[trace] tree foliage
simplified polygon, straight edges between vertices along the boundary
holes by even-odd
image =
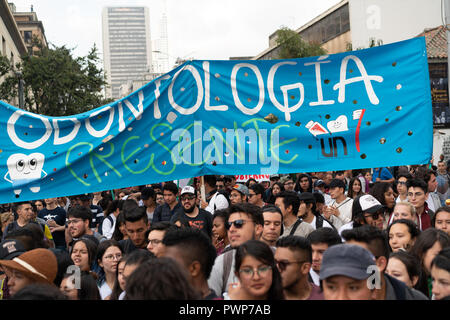
[[[18,72],[20,72],[25,83],[24,87],[25,107],[29,111],[50,116],[63,116],[81,113],[103,105],[110,101],[103,100],[102,90],[106,83],[103,70],[97,66],[99,60],[97,47],[94,45],[87,56],[81,57],[72,57],[72,50],[64,46],[48,48],[36,43],[39,49],[38,53],[32,56],[29,55],[22,57],[22,62],[12,66],[7,70],[5,78],[0,85],[0,99],[8,101],[18,96]],[[5,58],[0,60],[0,72],[4,71],[2,62]]]
[[[315,43],[309,43],[303,40],[299,34],[293,30],[286,27],[277,30],[277,38],[276,40],[279,47],[278,59],[286,59],[307,57],[314,56],[318,56],[326,54],[326,50],[322,48],[319,44]]]

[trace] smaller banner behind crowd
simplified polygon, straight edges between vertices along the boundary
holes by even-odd
[[[82,114],[57,118],[30,113],[0,101],[0,130],[3,136],[0,153],[0,203],[85,193],[212,174],[236,175],[286,173],[366,168],[429,163],[432,151],[432,109],[426,50],[424,37],[364,50],[302,59],[258,61],[190,61],[151,82],[125,98]]]

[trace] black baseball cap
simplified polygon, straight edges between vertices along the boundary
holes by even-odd
[[[0,243],[0,260],[11,260],[16,257],[20,255],[26,251],[24,247],[21,242],[13,239],[7,239],[9,240],[5,240]]]

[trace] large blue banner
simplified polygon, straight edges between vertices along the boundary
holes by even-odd
[[[429,163],[432,151],[432,110],[426,51],[424,37],[364,50],[302,59],[258,61],[190,61],[155,80],[123,99],[82,114],[58,118],[30,113],[0,102],[0,130],[2,137],[0,156],[0,203],[85,193],[210,174],[270,174],[351,169]]]

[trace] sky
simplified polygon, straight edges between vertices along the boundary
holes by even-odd
[[[30,11],[31,4],[44,27],[47,41],[58,46],[65,45],[73,50],[75,56],[85,56],[95,43],[99,49],[100,55],[103,51],[102,40],[102,27],[101,16],[103,7],[112,6],[145,6],[149,8],[152,40],[159,37],[159,20],[164,11],[168,18],[169,49],[167,53],[173,63],[176,57],[215,60],[227,60],[231,57],[254,56],[268,48],[268,36],[282,26],[297,29],[340,1],[340,0],[180,0],[69,0],[9,0],[16,5],[17,11]]]

